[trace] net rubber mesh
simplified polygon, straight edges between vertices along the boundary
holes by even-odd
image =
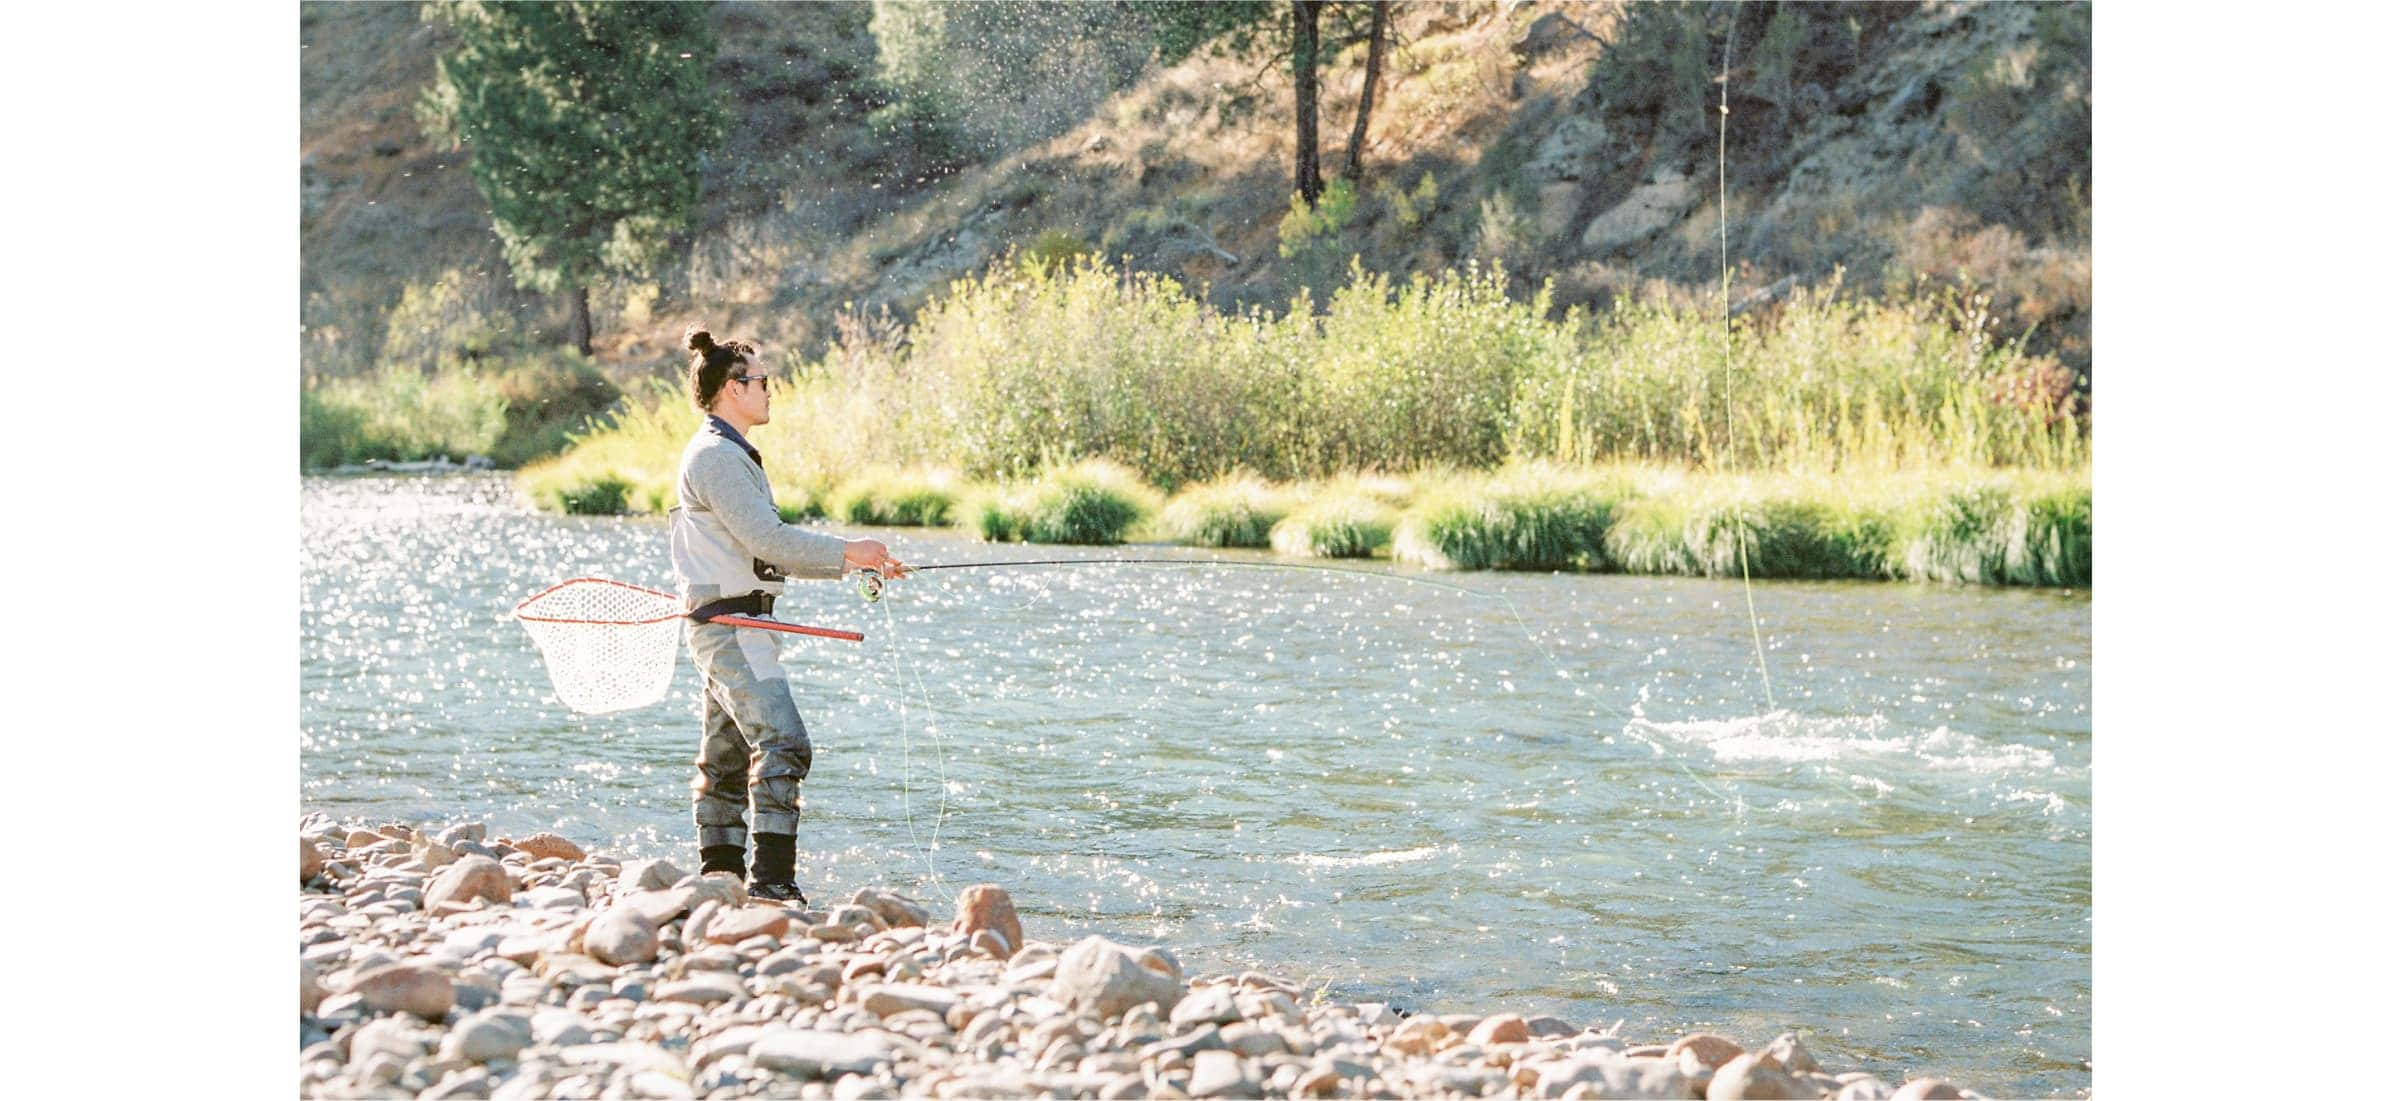
[[[681,602],[671,594],[599,578],[579,578],[559,584],[520,603],[514,613],[539,648],[560,701],[579,713],[603,713],[643,706],[661,700],[671,685],[684,618]]]

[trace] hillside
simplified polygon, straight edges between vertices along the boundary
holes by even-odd
[[[1297,289],[1334,287],[1350,254],[1369,270],[1404,272],[1501,261],[1521,296],[1550,279],[1555,309],[1604,306],[1624,294],[1714,294],[1719,264],[1715,102],[1726,15],[1688,7],[1602,3],[1400,3],[1358,202],[1325,244],[1280,254],[1293,140],[1288,71],[1261,56],[1210,56],[1081,80],[1057,102],[1083,112],[995,141],[939,148],[885,122],[893,94],[878,78],[869,4],[716,4],[717,81],[737,120],[680,261],[646,281],[618,281],[592,294],[602,362],[623,373],[664,363],[683,324],[697,318],[804,356],[820,349],[841,310],[906,316],[930,294],[1009,249],[1094,250],[1188,280],[1217,305],[1282,308]],[[2090,374],[2089,18],[2083,5],[1927,4],[1751,5],[1738,9],[1729,78],[1728,215],[1736,299],[1751,303],[1832,278],[1859,292],[1966,277],[1987,290],[2001,326]],[[512,291],[461,153],[426,139],[411,113],[442,43],[411,4],[305,5],[300,10],[304,365],[311,374],[352,374],[382,356],[391,311],[409,298],[413,321],[554,341],[564,325],[562,303]],[[1342,165],[1365,55],[1358,42],[1329,58],[1322,85],[1323,160]]]

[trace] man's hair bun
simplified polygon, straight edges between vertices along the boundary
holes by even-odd
[[[702,355],[711,351],[716,346],[710,333],[705,329],[692,325],[685,334],[685,344],[687,348]]]

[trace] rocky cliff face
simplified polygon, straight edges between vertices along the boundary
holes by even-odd
[[[1363,188],[1345,224],[1305,249],[1281,249],[1293,139],[1285,65],[1206,55],[1144,74],[1061,134],[1020,149],[928,149],[870,118],[886,102],[861,6],[718,4],[723,89],[741,120],[681,264],[596,293],[604,359],[657,361],[684,319],[697,316],[810,352],[846,306],[907,312],[946,283],[1015,248],[1100,249],[1202,285],[1217,304],[1282,307],[1296,288],[1337,283],[1349,256],[1378,271],[1432,270],[1473,260],[1504,263],[1526,291],[1550,279],[1558,308],[1603,305],[1625,293],[1713,295],[1719,275],[1718,71],[1728,67],[1727,213],[1735,298],[1749,303],[1836,276],[1858,291],[1967,279],[2016,330],[2080,368],[2090,363],[2089,20],[2083,4],[1774,4],[1701,6],[1547,3],[1398,5],[1396,39],[1366,150]],[[407,287],[454,273],[535,327],[561,323],[561,310],[510,291],[458,154],[431,147],[404,110],[440,45],[434,32],[384,6],[303,7],[302,286],[312,368],[370,360],[376,324]],[[1363,67],[1359,45],[1332,55],[1323,80],[1323,142],[1329,163],[1341,164]]]

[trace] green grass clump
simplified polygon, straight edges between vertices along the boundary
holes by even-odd
[[[1539,465],[1503,471],[1491,477],[1456,479],[1425,492],[1397,523],[1391,546],[1396,559],[1438,569],[1592,570],[1605,568],[1603,538],[1618,507],[1634,493],[1624,479]]]
[[[2091,490],[2083,475],[2010,475],[1973,476],[1917,494],[1897,519],[1896,552],[1903,576],[1918,580],[2021,585],[2085,585],[2091,582]]]
[[[599,515],[619,515],[626,511],[631,489],[628,483],[614,477],[602,477],[593,481],[557,487],[559,511],[570,514]]]
[[[1608,564],[1617,571],[1636,574],[1693,575],[1701,571],[1687,539],[1692,510],[1681,485],[1678,493],[1640,497],[1623,504],[1604,534],[1604,549]]]
[[[2022,503],[2027,513],[2020,566],[2009,579],[2016,583],[2078,587],[2092,584],[2092,490],[2088,480],[2054,478],[2029,490]]]
[[[1163,539],[1182,544],[1212,547],[1263,547],[1271,544],[1273,527],[1290,512],[1285,496],[1256,478],[1239,476],[1191,488],[1170,499],[1156,521],[1157,534]]]
[[[1369,558],[1390,543],[1396,514],[1386,503],[1363,492],[1349,490],[1320,496],[1298,508],[1271,529],[1270,544],[1277,553],[1292,557]]]
[[[1158,495],[1123,467],[1096,459],[1053,471],[1027,485],[1001,488],[976,495],[966,505],[963,525],[984,540],[1054,544],[1111,545],[1123,542],[1130,528],[1156,512]]]
[[[1893,522],[1884,507],[1872,500],[1840,492],[1828,483],[1777,478],[1756,483],[1747,479],[1703,485],[1679,479],[1648,486],[1647,492],[1621,509],[1605,538],[1605,550],[1614,566],[1624,572],[1723,577],[1802,579],[1889,577]]]
[[[1991,479],[1974,479],[1919,496],[1906,511],[1897,538],[1903,575],[1918,580],[1997,583],[2005,578],[2012,544],[2023,541],[2013,534],[2018,516],[2010,486]]]
[[[960,493],[955,476],[950,472],[901,472],[882,469],[871,471],[843,483],[823,501],[822,513],[846,523],[887,526],[945,526],[955,515]]]

